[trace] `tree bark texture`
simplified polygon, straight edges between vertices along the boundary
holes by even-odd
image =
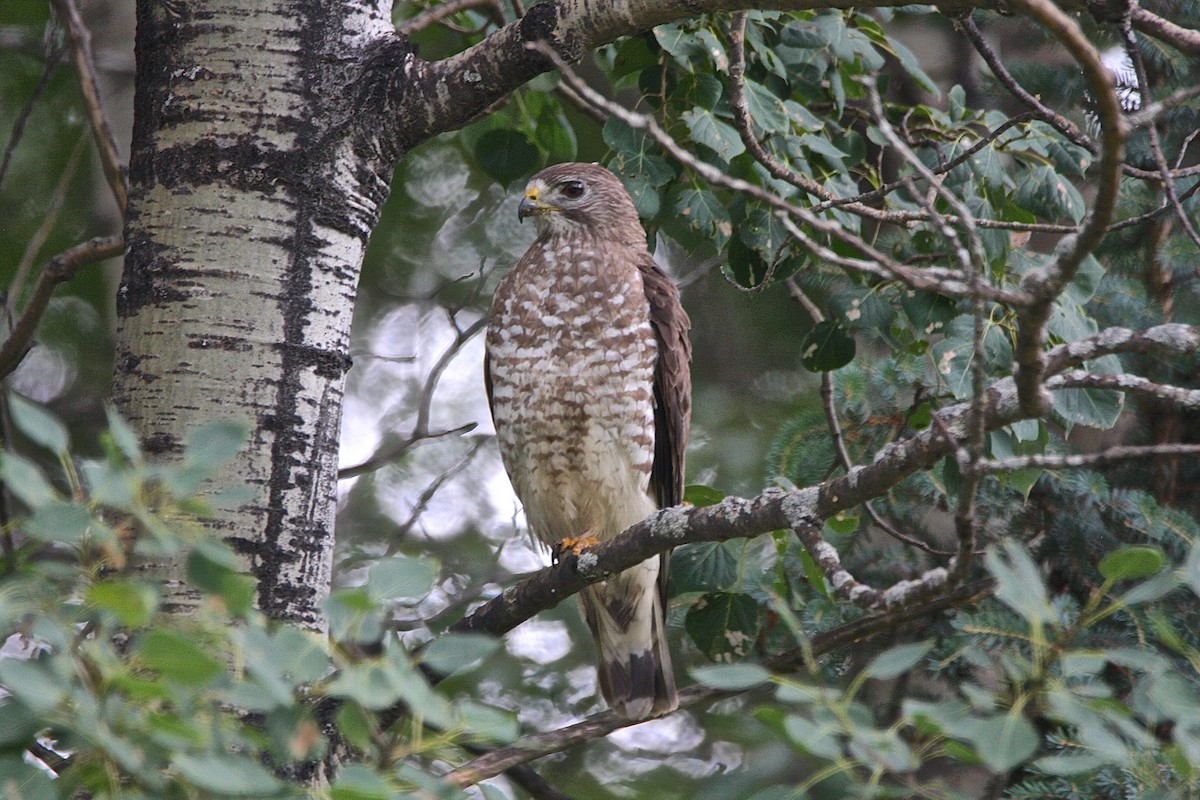
[[[234,544],[259,582],[258,604],[269,616],[323,628],[319,604],[329,586],[339,430],[350,326],[359,266],[388,187],[393,160],[364,152],[364,140],[356,138],[354,93],[362,43],[392,32],[387,10],[360,3],[307,0],[172,2],[141,0],[138,8],[136,100],[124,277],[119,292],[115,402],[140,434],[150,455],[178,459],[189,430],[213,418],[242,418],[251,424],[250,444],[222,478],[224,486],[247,485],[257,494],[252,501],[213,519],[211,529]],[[197,600],[180,579],[179,564],[161,561],[144,567],[163,582],[168,606],[185,613]]]

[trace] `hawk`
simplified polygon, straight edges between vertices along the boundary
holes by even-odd
[[[689,322],[673,282],[654,264],[633,202],[617,177],[598,164],[564,163],[540,171],[528,182],[517,216],[534,218],[537,239],[500,283],[494,295],[486,338],[485,379],[502,460],[535,536],[553,549],[607,540],[656,511],[681,502],[685,451],[690,417]],[[671,711],[678,703],[665,634],[666,583],[669,554],[662,554],[582,591],[579,599],[596,644],[600,690],[610,707],[627,718],[639,719]]]

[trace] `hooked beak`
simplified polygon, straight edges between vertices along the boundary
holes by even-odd
[[[531,185],[526,188],[525,194],[518,206],[518,220],[522,222],[528,217],[550,211],[557,210],[556,207],[546,203],[541,200],[541,188],[536,185]]]

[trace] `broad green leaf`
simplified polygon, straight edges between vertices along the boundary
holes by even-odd
[[[55,783],[45,771],[25,762],[18,756],[0,757],[0,791],[7,800],[56,800],[60,795],[56,790]]]
[[[713,592],[702,597],[688,610],[684,624],[685,630],[703,653],[712,660],[720,662],[730,662],[747,656],[757,641],[760,627],[759,605],[748,594],[731,592]]]
[[[725,498],[725,493],[717,489],[705,485],[697,484],[690,484],[685,487],[684,492],[684,502],[694,506],[702,507],[716,504]]]
[[[173,756],[172,763],[182,776],[199,788],[216,794],[230,796],[260,795],[277,792],[283,784],[259,762],[238,755],[213,753],[197,756],[181,753]]]
[[[0,682],[12,696],[16,698],[28,708],[37,713],[45,713],[55,708],[67,698],[67,691],[51,670],[48,662],[44,660],[26,660],[15,658],[2,658],[0,662]]]
[[[207,650],[179,633],[158,628],[144,632],[137,643],[136,651],[146,665],[170,680],[187,686],[198,687],[209,683],[223,672],[223,664]]]
[[[93,521],[87,509],[82,506],[62,501],[51,501],[37,509],[33,515],[26,521],[24,528],[29,534],[43,541],[56,542],[73,545],[80,544],[93,526]]]
[[[737,132],[732,126],[716,117],[710,110],[699,107],[683,112],[681,117],[688,128],[692,140],[711,149],[718,157],[727,162],[745,151],[745,146]]]
[[[710,542],[684,545],[676,549],[671,556],[671,588],[673,593],[709,592],[732,589],[738,581],[738,564],[744,547],[743,543]]]
[[[149,623],[158,607],[158,593],[154,586],[142,582],[126,579],[100,581],[89,587],[85,599],[90,605],[114,615],[122,626],[133,628],[141,627]]]
[[[862,671],[866,676],[877,679],[886,680],[898,677],[916,667],[925,657],[932,648],[934,643],[930,641],[919,642],[895,646],[874,657]]]
[[[718,249],[722,249],[732,234],[732,223],[728,211],[713,193],[704,189],[688,188],[680,192],[675,201],[675,211],[687,224],[702,235],[711,240]]]
[[[841,731],[833,724],[819,724],[805,717],[795,714],[790,714],[784,719],[783,726],[785,732],[794,745],[815,756],[828,759],[835,759],[841,757]]]
[[[421,661],[435,671],[443,675],[449,675],[469,668],[496,651],[500,646],[500,641],[493,637],[480,634],[457,634],[449,633],[432,640],[421,653]]]
[[[461,700],[454,706],[458,725],[470,734],[472,739],[490,744],[499,745],[507,744],[516,740],[520,734],[520,726],[515,715],[510,712],[469,700]]]
[[[108,434],[121,453],[132,463],[138,464],[142,461],[141,448],[136,434],[132,429],[112,406],[108,405],[105,410],[108,423]]]
[[[254,577],[238,571],[236,558],[229,548],[212,541],[199,540],[189,555],[186,564],[188,580],[199,589],[221,598],[232,615],[239,617],[245,615],[252,607],[256,584]]]
[[[856,343],[835,320],[825,320],[814,327],[805,338],[801,348],[803,366],[813,372],[831,371],[841,368],[853,360],[856,350]]]
[[[57,493],[45,478],[40,470],[32,461],[11,452],[0,451],[0,478],[6,488],[31,509],[36,509],[53,501],[57,497]]]
[[[1101,575],[1110,580],[1130,580],[1144,578],[1158,573],[1164,569],[1168,563],[1166,557],[1159,549],[1146,546],[1127,546],[1112,552],[1103,558],[1098,566]]]
[[[768,682],[771,674],[763,667],[755,663],[716,665],[697,667],[690,670],[692,677],[699,682],[720,690],[735,691],[741,691]]]
[[[976,721],[971,727],[969,739],[984,764],[994,772],[1005,772],[1018,766],[1033,755],[1041,742],[1041,738],[1030,722],[1020,715],[1011,714],[997,715]]]
[[[431,559],[399,555],[375,563],[371,568],[366,586],[372,597],[377,600],[417,600],[427,595],[437,579],[440,567],[437,562]]]
[[[766,87],[756,81],[749,80],[745,82],[746,92],[746,106],[753,123],[762,130],[771,133],[780,133],[790,130],[790,119],[782,101]]]
[[[10,392],[8,396],[10,414],[15,427],[36,444],[57,455],[61,455],[67,452],[69,445],[69,439],[66,426],[54,416],[40,406],[15,393]]]
[[[391,800],[399,795],[399,788],[390,782],[367,765],[360,763],[350,763],[338,770],[337,779],[330,788],[330,800]]]
[[[846,330],[866,330],[870,331],[887,330],[891,323],[894,313],[892,306],[880,296],[879,292],[854,288],[838,290],[829,296],[828,303],[829,308]]]
[[[508,128],[495,128],[484,133],[476,142],[475,155],[477,161],[487,174],[500,184],[506,186],[519,178],[527,177],[536,171],[541,162],[541,153],[524,132]]]
[[[1053,392],[1051,396],[1053,410],[1071,425],[1082,425],[1103,430],[1112,429],[1124,408],[1124,393],[1105,389],[1094,389],[1072,388]]]
[[[249,432],[249,425],[243,421],[217,420],[202,425],[195,429],[188,435],[185,447],[185,463],[213,475],[240,451],[246,444]]]
[[[1016,542],[1006,541],[999,545],[990,546],[985,555],[985,564],[997,582],[995,596],[1028,621],[1051,625],[1057,621],[1057,617],[1049,602],[1047,591],[1037,566],[1023,546]]]

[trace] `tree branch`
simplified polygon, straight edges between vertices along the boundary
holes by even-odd
[[[661,510],[612,539],[530,575],[483,605],[449,628],[450,632],[501,635],[540,612],[554,607],[583,588],[667,550],[688,543],[721,541],[752,537],[780,529],[820,528],[825,519],[887,492],[900,480],[939,461],[967,437],[970,403],[960,403],[935,413],[935,424],[907,438],[886,445],[873,462],[816,486],[790,491],[771,488],[754,498],[727,497],[718,504],[701,507],[679,506]],[[1176,356],[1200,350],[1200,328],[1170,323],[1139,332],[1114,327],[1086,340],[1053,348],[1046,357],[1050,372],[1063,370],[1084,360],[1120,352],[1141,352]],[[988,431],[1027,417],[1019,408],[1014,378],[997,380],[984,394],[984,425]]]
[[[1053,262],[1044,268],[1034,270],[1022,280],[1021,287],[1036,301],[1018,311],[1019,323],[1014,351],[1016,383],[1023,413],[1031,417],[1042,416],[1049,408],[1049,398],[1040,385],[1046,363],[1043,348],[1046,325],[1057,297],[1074,276],[1083,259],[1098,245],[1112,219],[1116,205],[1126,128],[1119,102],[1114,91],[1112,74],[1104,67],[1096,50],[1075,22],[1049,0],[1015,0],[1016,7],[1036,20],[1056,38],[1081,67],[1096,105],[1096,113],[1102,127],[1095,200],[1079,232],[1064,239]]]
[[[985,580],[965,585],[918,603],[865,617],[814,635],[810,641],[766,660],[762,665],[774,673],[788,673],[803,665],[813,665],[811,660],[842,648],[866,641],[881,633],[893,631],[900,626],[950,609],[978,602],[993,592],[993,581]],[[512,746],[495,750],[473,760],[443,776],[447,782],[460,787],[472,785],[520,764],[591,741],[638,722],[617,715],[610,710],[557,730],[525,737]],[[742,693],[719,690],[703,685],[694,685],[679,692],[679,709],[693,708]]]
[[[119,236],[93,238],[52,258],[43,270],[29,300],[5,341],[0,346],[0,378],[8,375],[19,365],[27,350],[29,343],[58,284],[71,279],[82,266],[122,254],[123,244]]]
[[[598,47],[613,42],[621,36],[639,34],[658,25],[707,13],[732,12],[749,8],[792,11],[835,8],[896,7],[915,5],[911,0],[874,0],[865,4],[854,0],[771,0],[755,4],[744,0],[615,0],[598,4],[589,0],[559,0],[532,5],[522,18],[496,31],[484,41],[460,53],[435,63],[415,59],[394,65],[397,69],[410,70],[414,88],[405,94],[393,116],[407,129],[403,137],[410,143],[463,126],[492,104],[539,74],[553,69],[553,62],[528,47],[543,42],[565,63],[574,63]],[[1003,6],[999,0],[947,0],[938,6],[945,14]]]
[[[84,24],[74,0],[50,0],[57,14],[66,24],[72,57],[77,71],[87,113],[101,158],[102,167],[114,198],[121,213],[125,213],[128,197],[127,171],[121,159],[114,135],[102,103],[92,50],[90,32]]]

